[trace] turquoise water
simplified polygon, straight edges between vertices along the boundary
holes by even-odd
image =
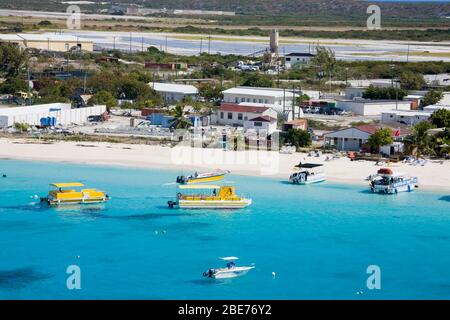
[[[166,204],[175,193],[174,185],[164,186],[182,172],[15,161],[0,159],[0,174],[5,173],[9,176],[0,180],[0,298],[5,299],[98,299],[385,299],[450,299],[450,196],[422,191],[389,196],[370,194],[364,187],[326,183],[312,186],[294,186],[272,179],[231,175],[228,180],[235,182],[239,190],[251,196],[255,202],[250,208],[238,211],[183,211],[167,209]],[[113,199],[108,204],[56,209],[41,208],[32,195],[46,195],[49,183],[57,181],[83,181],[89,186],[107,190]],[[217,257],[237,255],[241,265],[255,264],[256,268],[245,276],[224,281],[210,281],[202,278],[202,272],[209,268],[223,265]],[[81,269],[81,290],[68,290],[66,286],[66,267],[77,264]],[[381,269],[381,290],[368,290],[366,286],[366,267],[377,264]]]

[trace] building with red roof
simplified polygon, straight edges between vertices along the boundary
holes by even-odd
[[[367,124],[344,129],[328,133],[324,135],[325,145],[336,148],[337,150],[344,151],[360,151],[368,141],[369,137],[381,128],[388,128],[392,130],[392,136],[395,140],[400,140],[407,135],[410,134],[410,130],[406,129],[403,127],[392,127],[371,125]],[[399,152],[404,145],[398,141],[393,144],[394,149],[391,153]]]
[[[242,103],[238,104],[232,103],[222,103],[217,112],[216,117],[216,123],[222,125],[227,125],[237,127],[244,126],[245,122],[258,117],[270,117],[277,120],[277,112],[273,109],[264,105],[248,103]]]

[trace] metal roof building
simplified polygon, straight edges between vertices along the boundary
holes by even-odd
[[[191,85],[185,85],[181,84],[169,83],[150,82],[149,85],[152,88],[157,92],[161,94],[165,101],[169,103],[172,102],[180,101],[184,98],[189,96],[193,98],[196,98],[198,94],[198,89]]]

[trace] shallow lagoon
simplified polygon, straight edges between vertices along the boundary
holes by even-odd
[[[6,173],[8,178],[0,178],[0,299],[93,299],[352,299],[450,299],[450,195],[420,191],[390,196],[371,194],[365,187],[327,183],[310,186],[294,186],[275,179],[231,175],[226,179],[235,183],[239,191],[252,196],[254,203],[250,208],[237,211],[184,211],[168,209],[166,204],[175,194],[175,186],[170,184],[180,172],[170,171],[0,160],[0,174]],[[92,187],[107,190],[113,200],[104,205],[78,206],[55,209],[41,208],[34,196],[47,194],[49,183],[57,181],[81,181]],[[257,268],[244,277],[215,282],[202,278],[202,272],[211,267],[220,267],[223,263],[217,257],[237,255],[241,265],[255,264]],[[370,265],[379,265],[382,273],[382,290],[369,291],[366,286],[366,268]],[[68,290],[66,286],[66,267],[74,264],[81,267],[81,290]]]

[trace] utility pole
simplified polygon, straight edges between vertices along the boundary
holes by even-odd
[[[141,44],[141,51],[144,52],[144,38],[142,35]]]
[[[131,55],[132,49],[132,32],[130,32],[130,37],[129,48],[129,52]]]
[[[200,43],[200,55],[202,53],[203,39],[201,36]]]
[[[165,39],[165,51],[167,54],[168,50],[168,37],[166,34]]]
[[[345,74],[346,76],[346,87],[348,87],[348,74],[349,68],[347,67],[345,68],[346,72]]]
[[[211,41],[211,35],[209,35],[208,40],[208,55],[210,55]]]
[[[86,93],[86,80],[87,78],[86,69],[84,75],[83,88],[83,92]]]
[[[113,36],[113,50],[117,49],[116,48],[116,44],[115,46],[116,41],[114,40],[116,40],[116,36]]]
[[[27,86],[28,90],[28,99],[27,99],[29,104],[32,104],[30,103],[31,97],[31,84],[30,73],[29,66],[27,63],[27,76],[28,82]]]
[[[295,85],[293,85],[292,88],[293,97],[292,98],[292,118],[293,116],[292,120],[296,119],[295,118],[295,96],[296,98],[295,91]]]
[[[277,65],[277,86],[279,89],[280,85],[280,64],[278,60]]]
[[[410,46],[408,43],[407,54],[407,59],[406,61],[408,64],[409,60],[410,50]]]

